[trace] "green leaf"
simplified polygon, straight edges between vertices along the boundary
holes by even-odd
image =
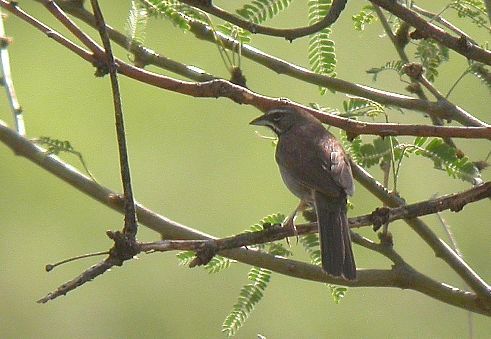
[[[292,0],[253,0],[248,4],[246,4],[235,12],[245,19],[250,21],[256,24],[260,24],[269,19],[271,19],[282,11],[288,8]]]
[[[374,118],[385,112],[385,107],[382,105],[372,100],[360,97],[349,96],[349,100],[343,101],[343,108],[344,112],[343,116],[351,118],[354,117],[367,116],[371,118]]]
[[[483,84],[487,86],[490,91],[491,89],[491,75],[489,71],[484,64],[476,62],[473,62],[469,68],[469,73],[473,75],[480,80]]]
[[[201,11],[175,0],[139,0],[141,4],[148,12],[148,14],[165,18],[184,31],[188,31],[190,27],[189,23],[193,21],[198,21],[208,25],[209,23],[208,17]]]

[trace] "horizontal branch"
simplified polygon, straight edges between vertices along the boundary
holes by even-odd
[[[266,268],[278,273],[293,277],[320,282],[347,285],[355,287],[393,287],[418,291],[426,295],[451,305],[469,310],[478,313],[491,316],[491,305],[473,293],[464,291],[447,284],[442,284],[408,267],[403,270],[385,270],[369,269],[359,270],[357,280],[353,282],[348,282],[328,276],[319,267],[294,260],[279,257],[260,252],[240,248],[223,251],[219,254],[247,264]],[[15,154],[22,156],[66,182],[83,193],[118,212],[123,213],[123,208],[118,194],[100,185],[77,171],[71,166],[63,162],[53,155],[47,155],[44,150],[1,123],[0,124],[0,141],[9,147]],[[137,204],[137,215],[140,223],[159,233],[167,239],[214,239],[210,235],[193,229],[150,211],[140,204]]]
[[[424,112],[436,117],[447,120],[454,120],[466,126],[483,127],[485,124],[458,106],[444,102],[432,102],[414,98],[404,95],[381,90],[336,78],[315,73],[303,67],[285,61],[279,58],[271,56],[251,46],[243,45],[241,49],[241,55],[277,73],[286,75],[302,81],[351,95],[363,97],[376,101],[382,104]],[[137,62],[159,66],[194,80],[201,81],[212,80],[212,76],[198,72],[192,68],[178,63],[137,44],[132,44],[131,51],[135,56]],[[222,46],[234,51],[240,43],[219,32],[215,32],[208,26],[198,21],[189,22],[191,32],[198,38],[215,44],[218,38]],[[59,4],[64,10],[95,28],[95,20],[92,14],[80,5],[74,5],[70,2]],[[127,40],[125,36],[109,27],[110,37],[123,47],[127,49]]]

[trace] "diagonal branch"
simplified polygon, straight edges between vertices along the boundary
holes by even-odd
[[[439,27],[426,21],[415,12],[412,10],[402,5],[398,1],[388,0],[370,0],[370,2],[383,8],[415,28],[426,37],[431,38],[435,40],[469,59],[481,62],[488,65],[491,65],[491,51],[483,49],[468,39],[464,35],[457,38],[449,34]]]

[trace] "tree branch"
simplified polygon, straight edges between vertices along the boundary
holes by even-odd
[[[293,260],[279,257],[256,251],[239,248],[224,251],[219,254],[254,266],[263,267],[284,275],[313,281],[347,285],[355,287],[394,287],[414,290],[451,305],[469,310],[478,313],[491,316],[491,304],[473,293],[464,291],[446,284],[442,284],[416,271],[409,266],[387,270],[365,269],[358,272],[358,281],[348,282],[328,276],[319,267]],[[52,155],[48,155],[39,147],[32,142],[0,123],[0,141],[13,150],[15,154],[26,158],[101,203],[121,213],[123,212],[121,200],[117,194],[93,181]],[[141,205],[137,204],[137,214],[140,222],[169,239],[214,239],[209,235],[195,230],[152,212]],[[98,269],[94,269],[90,274],[96,275]],[[71,283],[76,285],[77,278]]]
[[[242,55],[262,65],[279,74],[284,74],[299,80],[344,93],[367,98],[378,102],[387,105],[424,112],[436,117],[454,120],[466,126],[485,126],[486,124],[477,119],[461,108],[452,104],[444,105],[439,102],[431,102],[427,100],[420,100],[403,95],[380,90],[363,85],[353,83],[340,79],[314,73],[303,67],[289,63],[281,59],[269,55],[251,46],[243,45],[240,50]],[[194,80],[203,81],[212,80],[207,75],[203,75],[199,72],[194,72],[184,65],[179,64],[141,46],[132,43],[132,50],[137,60],[142,60],[143,64],[153,64],[167,69]],[[240,43],[218,32],[214,32],[211,28],[197,21],[189,22],[191,31],[198,38],[213,43],[218,39],[223,46],[234,51]],[[60,3],[63,9],[95,28],[95,22],[92,14],[80,6],[76,6]],[[109,33],[112,39],[123,47],[127,48],[127,40],[122,34],[109,28]]]
[[[321,20],[312,25],[302,27],[287,29],[281,29],[263,26],[243,19],[224,10],[212,4],[212,1],[190,0],[181,0],[181,2],[201,10],[251,32],[252,33],[278,37],[282,37],[291,42],[295,39],[316,33],[332,25],[339,17],[346,5],[347,0],[333,0],[331,6],[329,13]]]
[[[324,123],[341,128],[346,131],[352,136],[363,134],[369,134],[382,136],[399,135],[428,136],[491,139],[491,126],[481,127],[452,127],[417,125],[384,124],[361,122],[329,114],[290,102],[261,95],[247,89],[224,80],[218,79],[202,83],[185,82],[137,68],[116,58],[119,73],[134,79],[154,86],[190,96],[215,98],[220,97],[226,97],[238,103],[251,105],[265,112],[274,107],[283,106],[289,106],[308,111]],[[0,5],[16,15],[20,12],[17,6],[13,6],[5,0],[0,0]],[[72,30],[77,28],[65,16],[59,16],[63,23]],[[97,62],[97,55],[85,54],[83,58],[93,63]],[[52,32],[54,31],[45,25],[33,24],[38,29],[44,32]],[[56,41],[69,48],[66,39]],[[32,19],[26,20],[24,15],[18,16],[32,24]],[[81,48],[77,48],[77,54],[81,53]]]
[[[424,37],[431,38],[435,40],[469,59],[481,62],[488,65],[491,65],[491,52],[480,47],[468,39],[464,36],[457,38],[447,33],[439,27],[426,21],[415,12],[408,8],[403,6],[396,1],[390,0],[370,0],[370,2],[383,8],[415,28],[422,33]]]
[[[4,22],[4,15],[0,10],[0,37],[1,41],[0,48],[0,66],[2,74],[2,83],[5,89],[10,108],[12,112],[17,132],[22,135],[26,135],[26,132],[22,108],[17,98],[13,82],[12,77],[8,47],[10,43],[10,39],[6,37],[5,33]]]

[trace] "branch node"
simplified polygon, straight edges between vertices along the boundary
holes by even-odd
[[[378,208],[377,208],[371,213],[370,218],[373,224],[373,229],[375,232],[379,230],[381,226],[389,222],[389,217],[390,209],[386,207],[380,207]]]
[[[196,250],[196,256],[189,265],[190,268],[197,266],[205,265],[210,262],[211,259],[215,256],[218,251],[218,249],[215,241],[214,240],[210,240],[201,244],[199,249]]]

